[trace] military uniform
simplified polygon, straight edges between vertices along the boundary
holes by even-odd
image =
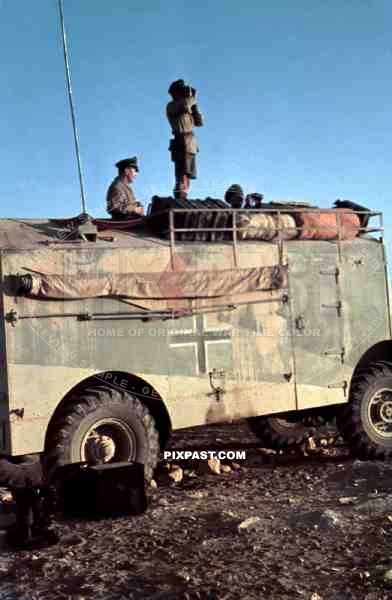
[[[203,116],[197,108],[195,95],[189,97],[173,98],[173,100],[167,104],[166,110],[166,114],[172,130],[173,138],[170,142],[169,149],[171,153],[171,158],[175,165],[175,179],[176,177],[175,195],[179,195],[182,193],[185,197],[189,187],[189,180],[197,178],[196,161],[196,155],[199,149],[196,137],[193,132],[194,126],[203,126],[204,122]],[[169,90],[176,86],[179,82],[174,82]]]
[[[136,218],[142,216],[136,212],[136,208],[143,206],[136,199],[132,189],[121,175],[123,171],[128,168],[132,168],[139,172],[136,156],[129,159],[124,159],[116,163],[116,166],[119,170],[119,175],[113,180],[108,189],[106,198],[107,208],[107,212],[115,219],[121,219]]]
[[[112,217],[117,219],[122,218],[126,218],[135,216],[134,211],[135,207],[140,206],[136,199],[132,189],[120,179],[119,175],[113,181],[108,188],[106,202],[107,200],[107,211]]]

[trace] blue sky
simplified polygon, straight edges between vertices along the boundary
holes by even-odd
[[[179,76],[187,79],[199,89],[199,104],[207,123],[198,135],[201,150],[198,159],[199,179],[193,185],[194,197],[223,196],[225,184],[236,182],[263,192],[267,199],[303,200],[329,207],[337,197],[350,199],[386,212],[386,225],[392,230],[392,212],[389,208],[391,157],[391,121],[392,5],[382,0],[297,0],[255,1],[221,0],[192,2],[147,0],[65,0],[64,4],[89,212],[103,216],[106,187],[115,174],[114,161],[137,154],[142,168],[134,188],[137,196],[146,202],[154,192],[170,195],[173,174],[168,149],[170,133],[165,114],[168,84]],[[67,98],[56,0],[0,0],[1,160],[0,196],[2,217],[65,216],[80,213],[80,198]]]

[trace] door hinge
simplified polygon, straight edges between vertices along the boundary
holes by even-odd
[[[342,363],[344,362],[345,352],[345,348],[343,347],[340,349],[334,349],[326,351],[323,354],[327,356],[332,356],[339,357]]]
[[[334,276],[335,278],[336,283],[338,283],[340,272],[339,267],[335,267],[335,269],[331,270],[320,270],[320,273],[321,275]]]
[[[342,388],[345,396],[346,396],[346,392],[348,387],[348,383],[345,379],[344,381],[335,383],[336,384],[329,384],[327,387],[331,389],[338,389]]]
[[[324,308],[331,309],[335,309],[337,312],[337,314],[340,318],[342,311],[342,303],[340,300],[335,303],[331,304],[321,304],[321,307]]]

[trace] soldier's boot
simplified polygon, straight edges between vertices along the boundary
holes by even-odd
[[[188,176],[184,174],[185,175],[177,176],[176,181],[174,189],[174,197],[177,198],[182,199],[186,199],[189,191],[190,185],[190,180]]]
[[[183,176],[177,179],[175,184],[174,191],[174,197],[178,199],[185,199],[187,198],[187,194],[189,187],[189,180],[187,176],[183,174]]]

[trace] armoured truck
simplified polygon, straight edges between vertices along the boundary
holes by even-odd
[[[62,220],[4,220],[0,222],[0,316],[1,369],[0,374],[0,452],[13,463],[27,455],[40,455],[47,470],[69,462],[137,461],[144,463],[146,479],[151,478],[160,453],[174,429],[246,419],[263,444],[278,448],[302,442],[315,424],[335,418],[344,439],[359,457],[380,458],[392,453],[392,345],[386,262],[381,214],[344,209],[319,209],[303,206],[267,205],[261,210],[232,210],[220,202],[191,202],[181,208],[156,200],[148,217],[132,223],[90,218],[85,214]]]

